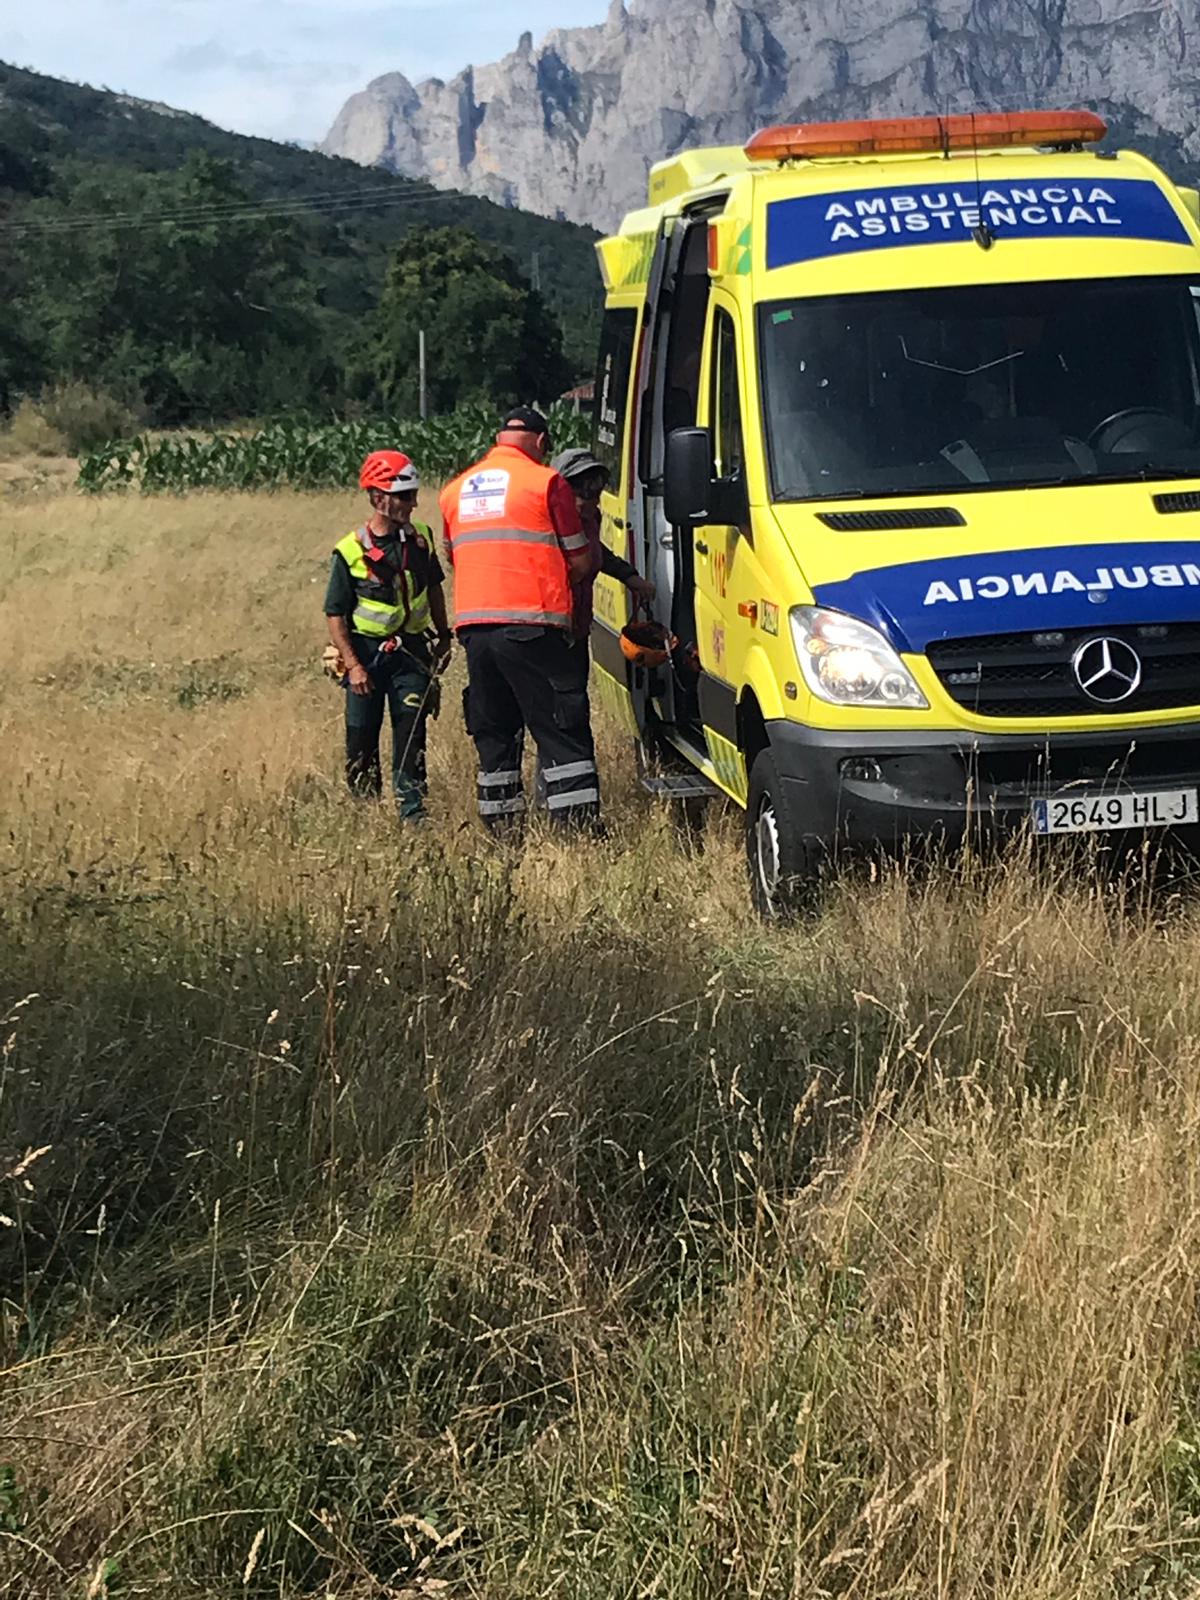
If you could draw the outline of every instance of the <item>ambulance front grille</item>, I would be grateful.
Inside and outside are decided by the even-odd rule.
[[[1013,718],[1042,718],[1066,716],[1125,715],[1200,705],[1200,623],[1178,623],[1167,625],[1114,627],[995,635],[932,642],[926,654],[944,689],[959,704],[977,715]],[[1103,706],[1083,692],[1076,678],[1071,661],[1082,644],[1101,637],[1122,639],[1135,650],[1142,663],[1141,683],[1128,698]]]
[[[822,513],[818,513],[818,520],[835,531],[844,532],[867,531],[889,531],[964,526],[966,521],[962,513],[952,507],[935,507],[922,509],[902,508],[889,508]]]
[[[1200,491],[1177,491],[1159,494],[1153,497],[1155,508],[1161,514],[1168,515],[1200,511]]]
[[[1016,749],[990,748],[963,751],[959,757],[965,779],[982,798],[999,798],[1009,794],[1021,797],[1030,791],[1047,792],[1073,784],[1084,786],[1130,784],[1171,780],[1200,768],[1200,750],[1190,759],[1182,755],[1176,737],[1156,738],[1154,729],[1136,729],[1115,740],[1109,732],[1103,739],[1079,743],[1080,735],[1047,740],[1043,746],[1031,748],[1026,735],[1014,741]]]

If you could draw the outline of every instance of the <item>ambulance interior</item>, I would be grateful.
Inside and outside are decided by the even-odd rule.
[[[1200,285],[1189,279],[1158,277],[981,285],[798,299],[758,308],[764,410],[775,500],[917,494],[1123,479],[1200,476]]]
[[[649,380],[650,404],[643,409],[639,442],[639,477],[647,487],[648,568],[658,587],[656,613],[685,647],[696,643],[694,540],[690,537],[676,538],[666,519],[661,496],[665,440],[672,430],[697,424],[705,324],[711,291],[707,252],[707,221],[693,221],[678,236],[672,270],[656,313]],[[699,724],[699,707],[694,684],[672,680],[670,719],[679,724]]]

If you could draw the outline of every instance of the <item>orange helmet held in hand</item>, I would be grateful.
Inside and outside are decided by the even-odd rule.
[[[636,666],[651,669],[664,665],[678,645],[678,640],[661,624],[651,621],[633,621],[623,629],[620,636],[621,650],[626,659]]]
[[[386,493],[415,492],[420,486],[420,477],[411,459],[398,450],[379,450],[368,455],[362,464],[359,481],[361,489],[368,490],[376,489]]]

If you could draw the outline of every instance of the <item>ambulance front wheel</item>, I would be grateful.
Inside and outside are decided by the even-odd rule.
[[[806,839],[783,782],[775,756],[769,748],[758,755],[751,768],[746,816],[746,850],[752,901],[760,916],[771,921],[785,920],[814,905],[819,881],[818,864],[813,842]]]

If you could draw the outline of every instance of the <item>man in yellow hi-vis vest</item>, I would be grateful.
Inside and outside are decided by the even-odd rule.
[[[374,451],[361,466],[360,486],[368,492],[372,513],[367,523],[341,540],[334,550],[325,606],[328,630],[345,666],[346,718],[346,777],[352,793],[378,798],[382,791],[379,745],[385,706],[391,717],[393,789],[401,818],[418,818],[424,813],[426,724],[434,699],[434,679],[449,655],[451,640],[443,588],[443,575],[429,527],[412,519],[421,480],[412,461],[400,451]]]

